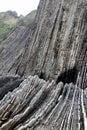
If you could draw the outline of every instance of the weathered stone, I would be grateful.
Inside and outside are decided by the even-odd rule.
[[[23,80],[24,79],[19,76],[15,75],[2,75],[4,76],[0,76],[0,101],[5,95],[6,94],[10,91],[14,91],[13,90],[18,87]]]
[[[87,79],[87,17],[86,19],[87,11],[87,0],[41,0],[38,9],[35,21],[28,36],[28,31],[24,31],[27,33],[26,38],[25,49],[22,56],[20,61],[17,57],[17,61],[9,68],[9,73],[17,73],[22,76],[25,76],[37,74],[39,76],[30,76],[21,83],[18,88],[17,88],[5,95],[5,96],[0,102],[0,130],[87,130],[87,87],[86,83]],[[77,84],[69,83],[70,82],[74,82],[74,78]],[[48,79],[52,79],[53,80],[45,81]],[[1,83],[1,88],[4,88],[2,84]],[[64,81],[64,83],[58,81]],[[64,84],[67,82],[69,84]]]
[[[26,79],[21,83],[19,87],[14,90],[14,91],[7,94],[0,102],[0,130],[40,130],[38,129],[45,130],[51,130],[49,129],[58,130],[63,130],[61,129],[68,130],[72,129],[77,130],[86,130],[87,128],[87,111],[86,107],[87,101],[85,96],[86,91],[83,91],[75,85],[73,84],[69,84],[63,85],[63,83],[61,82],[57,85],[56,86],[55,81],[49,82],[42,79],[39,79],[38,76],[29,76],[28,79]]]
[[[87,11],[87,1],[85,0],[41,0],[38,9],[34,25],[30,32],[28,42],[23,56],[19,66],[17,69],[16,73],[20,75],[32,75],[36,74],[45,79],[53,79],[57,80],[58,76],[62,73],[72,69],[77,70],[74,72],[78,71],[79,67],[78,61],[82,50],[85,46],[87,49],[87,17],[86,19]]]
[[[15,66],[17,66],[19,62],[19,58],[20,60],[24,51],[24,47],[26,42],[27,42],[27,38],[25,38],[29,36],[28,35],[29,27],[21,26],[16,27],[10,34],[9,34],[7,39],[0,43],[0,57],[1,55],[0,62],[0,74],[6,73],[6,74],[11,70],[9,69],[14,68],[12,72],[10,73],[14,74],[15,73],[14,69],[15,71]]]

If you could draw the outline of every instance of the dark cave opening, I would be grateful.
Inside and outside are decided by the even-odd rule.
[[[57,81],[56,82],[58,85],[58,82],[62,81],[65,85],[65,83],[69,83],[73,82],[75,84],[77,79],[78,71],[76,67],[73,68],[68,70],[64,72],[59,75]]]
[[[42,79],[46,80],[45,75],[42,71],[39,76],[40,79]]]

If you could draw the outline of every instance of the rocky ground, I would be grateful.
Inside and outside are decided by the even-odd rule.
[[[53,80],[52,82],[46,81],[42,79],[39,79],[38,76],[30,76],[22,82],[18,88],[14,89],[14,91],[13,92],[9,92],[0,102],[0,130],[87,130],[87,90],[83,90],[72,83],[68,84],[65,84],[65,85],[61,82],[57,84]]]

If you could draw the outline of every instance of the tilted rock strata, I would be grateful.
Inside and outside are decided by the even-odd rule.
[[[28,79],[24,80],[19,87],[14,90],[13,92],[9,92],[0,102],[0,130],[48,130],[72,130],[70,129],[77,130],[86,130],[87,128],[87,108],[86,110],[87,104],[87,97],[86,99],[87,91],[85,90],[83,91],[75,85],[73,84],[65,84],[64,86],[62,82],[61,82],[57,85],[56,86],[55,81],[50,82],[42,79],[39,79],[38,76],[29,76]]]
[[[36,74],[46,79],[56,79],[56,81],[58,77],[61,73],[66,71],[75,67],[75,65],[78,70],[78,59],[81,53],[82,49],[87,43],[87,17],[86,19],[87,11],[87,0],[41,0],[38,9],[33,28],[31,30],[29,34],[29,37],[27,45],[23,56],[19,66],[17,69],[16,73],[20,75],[32,75]]]
[[[4,48],[1,45],[1,53],[4,55],[2,63],[2,58],[0,64],[2,72],[17,73],[22,76],[27,75],[31,75],[38,74],[39,76],[30,76],[20,84],[21,79],[17,77],[18,84],[14,85],[15,84],[15,80],[0,79],[1,83],[2,83],[0,89],[1,95],[1,99],[5,95],[5,96],[0,102],[0,130],[53,130],[87,130],[87,89],[85,84],[87,79],[86,75],[87,65],[86,61],[87,58],[85,54],[87,54],[87,17],[86,19],[87,11],[87,0],[41,0],[38,9],[34,24],[31,29],[23,27],[21,28],[15,28],[17,33],[13,32],[8,38],[8,42],[6,41],[3,42]],[[60,74],[75,67],[75,65],[78,70],[79,66],[78,60],[80,53],[82,57],[80,61],[81,64],[77,82],[78,86],[73,84],[74,83],[69,84],[65,84],[65,85],[61,82],[56,85],[56,82]],[[44,79],[56,79],[51,82],[43,80]],[[63,75],[63,79],[65,78],[69,79],[70,77]],[[19,50],[23,48],[25,49],[18,54]],[[9,92],[6,96],[5,94],[10,90],[14,92]],[[17,53],[14,52],[14,49],[16,49]],[[39,80],[39,77],[44,78]],[[19,43],[22,45],[19,47]],[[74,76],[74,72],[72,75]]]
[[[26,41],[27,43],[28,37],[27,39],[29,31],[29,27],[21,26],[19,26],[15,28],[9,35],[7,39],[2,42],[1,41],[0,48],[0,74],[7,73],[9,72],[12,67],[14,68],[11,73],[14,74],[15,66],[17,66],[19,63],[19,58],[20,60],[24,51]]]
[[[27,75],[33,75],[37,74],[40,77],[47,80],[48,79],[54,79],[57,81],[58,78],[61,74],[66,72],[70,70],[76,69],[76,71],[75,72],[79,70],[79,58],[81,54],[81,53],[87,45],[87,17],[86,19],[87,11],[87,0],[40,0],[40,1],[34,23],[32,25],[31,29],[26,27],[17,27],[13,32],[5,41],[1,43],[0,48],[0,74],[9,72],[13,74],[15,73],[20,75],[22,76]]]

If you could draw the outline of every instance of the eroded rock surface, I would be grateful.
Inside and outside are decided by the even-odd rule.
[[[87,13],[87,0],[41,0],[38,9],[36,17],[33,28],[30,32],[27,46],[26,47],[24,54],[20,63],[19,67],[17,67],[16,72],[20,75],[32,75],[36,74],[45,79],[53,79],[57,80],[57,79],[60,74],[72,69],[76,69],[78,72],[79,66],[78,61],[82,51],[86,44],[87,47],[87,17],[86,19]]]
[[[28,31],[23,27],[24,33],[21,32],[17,38],[20,39],[20,44],[25,43],[25,47],[24,52],[16,58],[14,63],[12,60],[12,56],[8,61],[5,56],[4,68],[2,65],[2,72],[6,71],[12,73],[16,73],[22,76],[25,76],[37,74],[39,76],[30,76],[21,83],[18,88],[14,89],[15,88],[13,84],[9,87],[8,83],[1,85],[2,93],[10,89],[7,88],[13,88],[14,90],[5,95],[3,99],[0,102],[0,130],[87,130],[87,17],[86,19],[87,11],[87,0],[41,0],[38,9],[35,21],[30,31]],[[10,56],[9,51],[6,52],[6,56]],[[6,50],[10,50],[9,49],[5,44]],[[9,62],[13,62],[12,63],[9,68]],[[14,54],[12,49],[10,53]],[[74,82],[75,77],[75,84],[69,82]],[[8,64],[6,69],[5,64]],[[5,53],[4,51],[2,49],[2,53]],[[65,81],[63,83],[58,81]],[[18,50],[17,46],[14,47]],[[25,35],[26,39],[23,39]],[[46,80],[50,78],[50,81]],[[68,82],[67,84],[64,83]]]
[[[12,72],[10,73],[14,74],[13,71],[15,70],[15,66],[16,66],[18,65],[20,60],[18,60],[22,58],[22,55],[24,51],[25,47],[25,43],[27,42],[28,38],[27,39],[29,31],[29,27],[21,26],[19,26],[17,27],[9,34],[7,39],[0,43],[0,74],[7,73],[9,72],[11,68],[14,68]]]
[[[20,84],[23,80],[24,79],[17,75],[2,75],[4,76],[0,76],[0,101],[5,95],[6,94],[10,91],[12,91],[20,85]]]
[[[21,75],[21,76],[26,75],[28,76],[37,74],[40,77],[47,80],[50,79],[55,79],[57,82],[59,75],[60,77],[61,73],[66,73],[70,78],[71,72],[69,76],[67,73],[70,69],[74,74],[76,77],[78,70],[79,72],[79,63],[78,65],[80,55],[83,50],[83,48],[87,47],[87,17],[86,19],[87,13],[87,0],[40,0],[40,4],[39,4],[35,20],[31,28],[31,29],[26,28],[22,27],[22,28],[18,27],[6,40],[3,44],[5,49],[3,50],[2,46],[0,46],[1,53],[0,56],[0,67],[3,69],[0,69],[0,73],[5,72],[15,73]],[[12,45],[12,48],[8,47]]]
[[[57,84],[56,86],[55,81],[50,82],[42,79],[39,79],[38,76],[30,76],[22,82],[19,87],[14,90],[13,92],[9,92],[0,102],[0,130],[72,130],[70,129],[77,130],[87,130],[87,91],[77,87],[77,86],[71,83],[72,84],[65,84],[65,85],[61,82]]]

